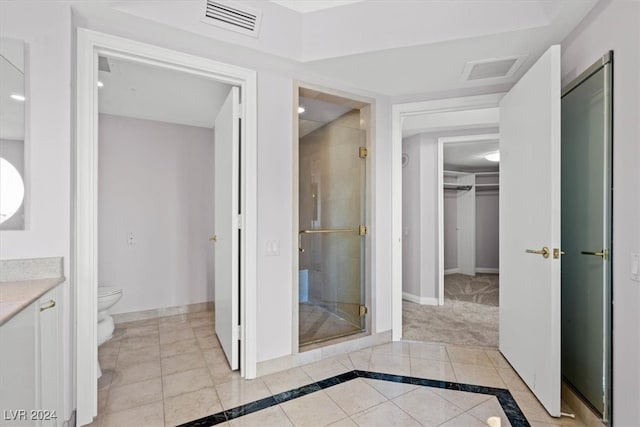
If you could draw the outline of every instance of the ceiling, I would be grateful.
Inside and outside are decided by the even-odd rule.
[[[25,134],[25,102],[12,99],[11,95],[16,94],[25,96],[24,61],[24,45],[22,42],[5,39],[0,39],[0,139],[17,140],[24,140]]]
[[[214,128],[215,119],[230,90],[231,86],[205,77],[150,65],[113,58],[108,58],[110,72],[99,71],[99,80],[105,85],[99,88],[99,109],[100,113],[208,128]]]
[[[307,13],[330,8],[359,2],[364,0],[270,0],[277,4],[301,13]]]
[[[492,171],[497,170],[499,166],[499,162],[492,162],[485,159],[485,155],[499,150],[499,142],[497,139],[488,141],[484,140],[478,141],[469,141],[443,144],[443,162],[445,170],[462,171]]]

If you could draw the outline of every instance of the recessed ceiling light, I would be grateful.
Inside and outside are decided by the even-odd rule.
[[[305,112],[305,108],[301,106],[299,106],[298,109],[298,113],[301,114]]]
[[[22,102],[26,100],[25,96],[24,96],[20,94],[11,94],[10,97],[14,100]]]
[[[97,84],[98,87],[103,87],[104,85],[104,83],[100,81],[98,81]]]
[[[489,161],[495,162],[499,162],[500,160],[500,155],[499,151],[494,152],[490,153],[489,153],[485,155],[485,159]]]

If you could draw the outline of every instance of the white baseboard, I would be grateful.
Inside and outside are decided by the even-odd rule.
[[[476,273],[495,274],[499,274],[499,268],[476,268],[475,271]]]
[[[445,269],[444,271],[444,275],[447,275],[459,273],[459,269],[457,268],[453,268],[455,269]]]
[[[423,305],[439,305],[439,303],[438,298],[430,297],[421,297],[405,292],[403,292],[403,299],[411,302]]]
[[[205,302],[201,303],[198,303],[180,306],[155,309],[133,312],[112,314],[115,324],[126,322],[144,320],[167,316],[205,311],[214,309],[214,302]]]

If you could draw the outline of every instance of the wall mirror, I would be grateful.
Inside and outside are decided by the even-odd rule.
[[[0,230],[20,230],[25,228],[25,200],[26,196],[25,175],[25,135],[26,131],[25,120],[27,99],[25,77],[25,44],[21,41],[4,38],[0,38]]]

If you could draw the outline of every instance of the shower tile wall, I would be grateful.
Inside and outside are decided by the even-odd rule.
[[[353,228],[353,233],[302,235],[302,242],[305,252],[300,254],[300,269],[309,271],[309,302],[322,305],[355,324],[360,324],[356,306],[344,302],[360,301],[361,291],[361,279],[362,239],[358,237],[358,226],[361,222],[364,200],[363,186],[365,177],[364,165],[358,154],[358,147],[365,145],[365,132],[360,129],[360,112],[354,110],[301,138],[299,147],[300,171],[299,189],[300,195],[300,229],[321,228]]]

